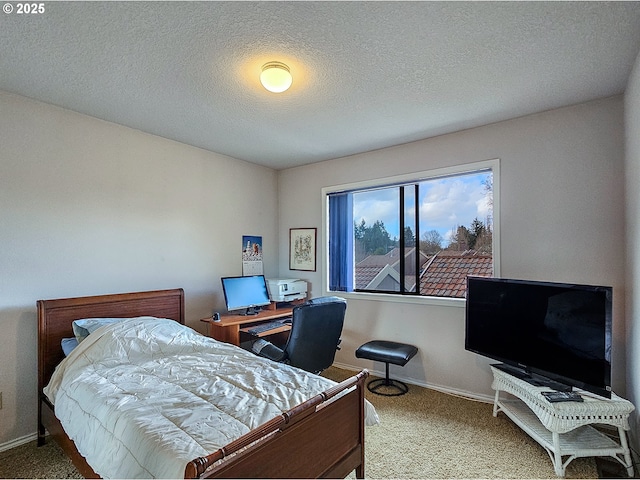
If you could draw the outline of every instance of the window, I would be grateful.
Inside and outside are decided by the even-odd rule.
[[[458,167],[325,189],[327,224],[326,262],[328,269],[328,292],[370,292],[418,297],[465,298],[467,276],[494,276],[497,272],[497,237],[498,160],[494,160]]]

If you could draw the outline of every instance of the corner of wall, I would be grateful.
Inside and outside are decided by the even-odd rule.
[[[640,54],[639,52],[629,78],[624,98],[625,148],[624,173],[625,177],[626,241],[625,281],[626,291],[626,334],[627,344],[626,348],[627,396],[637,406],[631,417],[630,443],[636,466],[640,461],[640,415],[637,410],[640,399],[640,211],[640,188],[638,180],[640,176]]]

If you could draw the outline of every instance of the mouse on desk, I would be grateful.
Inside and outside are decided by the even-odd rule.
[[[290,317],[283,319],[282,322],[284,324],[291,324],[292,322],[292,318]]]

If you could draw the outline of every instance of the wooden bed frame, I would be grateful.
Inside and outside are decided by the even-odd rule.
[[[185,478],[343,478],[355,469],[357,478],[364,478],[364,381],[368,374],[366,370],[295,407],[207,456],[194,459],[185,466]],[[152,316],[172,319],[184,324],[184,293],[182,289],[166,290],[38,301],[38,445],[44,445],[46,430],[65,451],[84,478],[100,478],[77,451],[73,441],[69,439],[55,415],[52,405],[42,392],[49,381],[55,368],[64,357],[60,340],[73,336],[72,321],[79,318]],[[340,397],[329,401],[341,393]]]

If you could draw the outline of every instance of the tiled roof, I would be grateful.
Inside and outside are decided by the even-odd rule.
[[[394,248],[386,254],[382,255],[370,255],[365,258],[357,263],[357,267],[372,266],[376,266],[383,267],[388,264],[393,265],[399,261],[399,248]]]
[[[478,276],[491,276],[493,272],[492,263],[492,256],[488,254],[480,254],[474,251],[461,252],[451,251],[442,251],[438,254],[420,259],[424,269],[421,275],[421,295],[443,297],[464,298],[466,289],[466,279],[467,275]],[[356,289],[365,289],[383,269],[387,264],[398,270],[398,248],[385,255],[372,255],[364,259],[356,265]],[[406,277],[405,284],[409,287],[413,286],[413,277]]]
[[[457,256],[448,251],[446,255],[437,254],[428,265],[421,277],[421,295],[430,296],[464,298],[466,290],[466,276],[492,276],[493,272],[492,263],[492,256],[487,254],[478,254],[474,252],[460,252]]]
[[[356,289],[364,289],[376,276],[380,272],[384,266],[372,265],[371,266],[358,264],[355,269],[355,273]]]
[[[355,268],[356,286],[357,289],[363,289],[367,287],[384,268],[387,264],[399,272],[399,248],[395,248],[384,255],[371,255],[357,263]],[[406,281],[405,285],[412,290],[415,286],[414,278],[411,274],[405,277]],[[410,258],[415,251],[415,247],[407,247],[405,250],[405,258]],[[431,258],[421,253],[420,256],[421,267]]]
[[[381,270],[387,265],[393,265],[397,263],[399,259],[399,248],[395,248],[384,255],[370,255],[365,258],[356,264],[355,271],[356,289],[362,289],[366,288]]]

